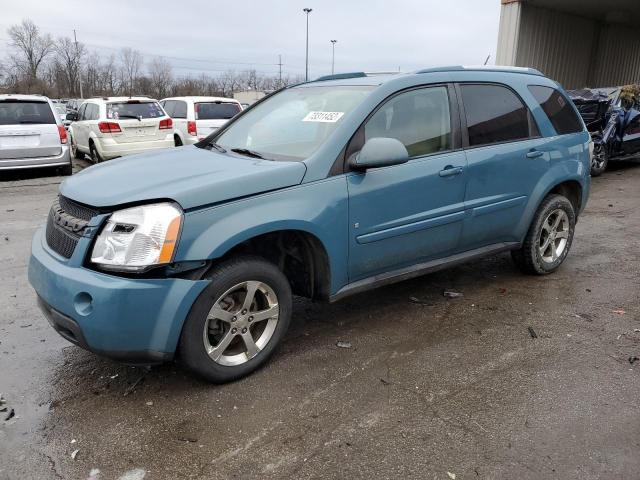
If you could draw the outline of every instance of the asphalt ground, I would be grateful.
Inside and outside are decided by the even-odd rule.
[[[332,305],[295,301],[293,324],[283,345],[266,367],[240,382],[219,386],[205,384],[174,363],[148,369],[123,366],[76,348],[57,335],[42,317],[26,277],[31,236],[46,217],[62,177],[34,172],[1,177],[0,190],[0,387],[8,411],[0,413],[0,479],[138,479],[315,478],[518,479],[640,479],[640,359],[640,170],[640,163],[619,163],[593,182],[589,204],[578,224],[572,250],[561,270],[545,278],[520,275],[505,254],[358,295]],[[444,290],[460,291],[462,298],[445,299]],[[350,348],[337,347],[337,342],[349,342]],[[16,416],[5,422],[11,408]]]

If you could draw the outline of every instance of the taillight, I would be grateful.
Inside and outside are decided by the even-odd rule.
[[[120,133],[121,129],[119,124],[115,122],[98,122],[98,127],[101,133]]]
[[[161,120],[159,124],[159,129],[168,129],[172,128],[172,120],[171,118],[168,118]]]
[[[68,138],[66,130],[64,126],[60,125],[58,125],[58,130],[61,143],[62,144],[67,144],[68,140]]]
[[[187,124],[187,130],[188,134],[193,136],[197,136],[197,131],[196,122],[194,121],[188,121]]]

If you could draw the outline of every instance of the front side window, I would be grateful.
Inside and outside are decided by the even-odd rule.
[[[0,101],[0,125],[35,124],[55,124],[56,122],[51,108],[47,102],[35,101],[27,101],[10,99]]]
[[[528,109],[513,91],[500,85],[462,84],[460,88],[466,116],[469,146],[477,146],[502,142],[507,142],[521,140],[540,135]]]
[[[83,104],[82,104],[78,113],[78,120],[85,120],[85,114],[87,107],[87,105],[89,104],[85,103]]]
[[[360,104],[374,87],[368,86],[329,86],[305,86],[286,89],[259,103],[221,132],[205,140],[201,146],[205,146],[210,139],[228,150],[235,149],[244,149],[251,150],[271,159],[294,160],[304,160],[315,152],[338,126],[344,118]]]
[[[528,88],[547,116],[552,124],[558,135],[576,133],[583,130],[583,126],[570,103],[559,91],[551,87],[531,85]],[[597,110],[598,104],[595,104]]]
[[[415,157],[445,151],[451,149],[451,122],[447,87],[439,86],[408,91],[395,96],[385,103],[367,122],[364,129],[365,142],[372,138],[380,137],[395,138],[405,145],[410,157]]]

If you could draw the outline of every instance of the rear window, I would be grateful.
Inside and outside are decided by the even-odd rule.
[[[559,135],[574,133],[579,132],[583,130],[583,126],[571,105],[571,102],[564,97],[560,92],[550,87],[530,85],[528,88],[547,116]]]
[[[196,120],[227,119],[231,118],[241,111],[241,108],[239,104],[232,102],[200,102],[195,104],[195,116]]]
[[[12,100],[2,100],[0,103],[0,125],[31,124],[55,124],[56,122],[52,110],[47,102]]]
[[[156,118],[166,116],[160,105],[156,102],[142,102],[132,101],[130,102],[115,102],[107,104],[107,118],[112,119],[128,119],[126,118],[141,119]]]

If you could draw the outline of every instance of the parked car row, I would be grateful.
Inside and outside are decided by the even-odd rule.
[[[54,101],[40,95],[1,95],[0,100],[0,169],[47,167],[62,168],[62,174],[71,175],[71,157],[84,158],[87,154],[96,163],[122,156],[178,146],[194,144],[219,128],[244,109],[237,100],[218,97],[174,97],[159,101],[145,96],[125,97],[99,97],[81,100]],[[46,134],[53,129],[58,136],[54,138]]]

